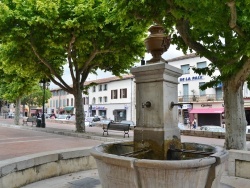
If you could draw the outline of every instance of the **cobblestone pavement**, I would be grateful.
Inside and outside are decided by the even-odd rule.
[[[0,160],[3,160],[12,158],[41,152],[58,150],[65,149],[81,147],[89,147],[97,145],[102,143],[101,141],[81,138],[67,136],[43,132],[24,129],[17,127],[4,127],[0,126]]]

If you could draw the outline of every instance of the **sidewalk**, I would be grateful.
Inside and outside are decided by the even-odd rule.
[[[109,142],[127,140],[133,140],[133,130],[130,134],[130,138],[126,138],[124,139],[122,134],[113,132],[107,137],[102,135],[102,129],[99,127],[86,127],[86,133],[83,134],[75,133],[75,126],[72,124],[67,124],[55,123],[48,121],[46,123],[46,128],[40,128],[28,126],[19,126],[13,125],[13,119],[0,119],[0,127],[6,127],[15,129],[19,129],[32,131],[36,131],[48,133],[52,133],[61,137],[67,136],[69,138],[74,137],[85,140],[88,139],[92,142],[91,140],[95,140],[99,143],[104,142]],[[101,187],[99,178],[97,170],[89,170],[57,177],[40,181],[25,186],[22,188],[43,188],[47,187],[56,188],[75,188],[79,187],[92,188],[99,188]],[[221,188],[231,187],[240,188],[246,188],[250,187],[250,180],[246,179],[231,177],[227,176],[227,170],[223,174],[221,181]],[[187,142],[193,142],[206,143],[223,146],[224,141],[221,139],[211,139],[195,137],[187,136],[181,136],[182,141]]]

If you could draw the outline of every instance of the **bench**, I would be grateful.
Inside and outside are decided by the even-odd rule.
[[[35,117],[27,117],[29,118],[24,118],[23,121],[23,125],[28,125],[28,122],[31,122],[33,127],[34,124],[35,126],[37,122],[37,118]]]
[[[106,132],[108,136],[108,132],[109,130],[118,131],[123,131],[124,133],[124,139],[126,134],[127,135],[128,135],[129,138],[129,134],[130,124],[118,123],[112,123],[112,122],[108,124],[104,124],[103,127],[103,137],[105,132]]]

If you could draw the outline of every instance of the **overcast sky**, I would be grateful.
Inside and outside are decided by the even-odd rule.
[[[170,59],[184,55],[181,51],[176,50],[176,46],[171,44],[167,52],[165,52],[162,56],[165,60]],[[88,77],[86,81],[94,80],[103,78],[115,76],[111,74],[113,73],[107,72],[103,72],[105,71],[98,70],[97,73],[97,75],[91,74]],[[72,84],[72,82],[70,74],[68,67],[68,65],[65,65],[64,67],[65,69],[64,73],[63,78],[68,84]],[[145,55],[145,59],[146,61],[151,59],[152,58],[151,54],[146,53]],[[50,89],[57,88],[59,87],[51,82]],[[139,62],[134,65],[138,64],[139,66],[140,62]]]

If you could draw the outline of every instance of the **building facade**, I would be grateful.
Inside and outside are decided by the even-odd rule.
[[[83,95],[84,103],[84,108],[86,116],[100,116],[117,121],[126,120],[135,120],[134,113],[135,109],[134,102],[135,102],[134,97],[134,79],[132,75],[128,75],[120,77],[113,77],[95,80],[86,82],[85,85],[89,85],[92,81],[96,85],[91,86],[88,91],[88,95]]]
[[[200,86],[210,81],[211,77],[204,75],[197,75],[192,69],[193,67],[202,68],[209,66],[210,62],[205,58],[201,58],[195,54],[187,55],[172,59],[167,60],[168,64],[172,65],[183,70],[183,75],[179,77],[178,92],[178,101],[174,101],[180,104],[178,109],[179,113],[179,122],[186,124],[187,120],[192,121],[196,117],[198,126],[207,125],[222,125],[224,120],[223,84],[219,84],[212,88],[208,88],[204,91],[199,89]],[[131,120],[135,122],[136,118],[135,115],[135,107],[136,103],[135,96],[135,81],[133,75],[126,75],[121,77],[112,77],[85,82],[85,85],[89,85],[92,83],[96,83],[89,87],[87,95],[83,94],[83,103],[85,114],[85,116],[100,116],[117,121],[126,120]],[[56,89],[52,90],[53,96],[49,101],[49,109],[53,110],[56,113],[68,113],[67,109],[71,106],[71,113],[74,113],[74,96],[60,89]],[[250,92],[245,84],[243,88],[243,94],[245,102],[246,117],[249,125],[250,123]],[[215,70],[214,77],[220,74],[219,70]]]
[[[63,114],[67,113],[70,114],[74,114],[74,96],[65,91],[60,88],[55,89],[51,90],[52,96],[49,100],[46,106],[47,108],[47,113],[50,114]]]
[[[134,98],[135,94],[134,87],[134,79],[132,75],[127,75],[120,77],[112,77],[90,81],[85,82],[86,86],[94,83],[94,85],[90,86],[88,90],[88,94],[83,94],[83,105],[86,118],[87,117],[96,116],[100,116],[117,121],[126,120],[135,120],[134,113],[135,109]],[[50,91],[53,93],[52,98],[48,101],[49,108],[53,112],[57,114],[62,113],[68,113],[67,108],[72,107],[71,113],[75,114],[74,113],[74,99],[73,95],[66,92],[61,89],[55,89]]]
[[[193,67],[197,68],[201,68],[208,67],[211,62],[203,57],[201,58],[195,54],[188,54],[190,55],[183,56],[176,58],[168,60],[169,64],[183,70],[183,75],[179,78],[178,91],[178,102],[182,104],[179,108],[179,121],[186,124],[188,119],[191,123],[196,117],[198,126],[207,125],[214,125],[221,126],[224,122],[224,112],[223,87],[221,83],[216,85],[212,88],[207,88],[205,91],[198,88],[211,80],[211,77],[207,75],[199,75],[195,73],[192,69]],[[248,124],[250,124],[250,107],[249,92],[246,83],[243,88],[243,95],[245,103],[246,119],[247,117]],[[220,75],[219,70],[215,70],[213,76],[217,76]]]

